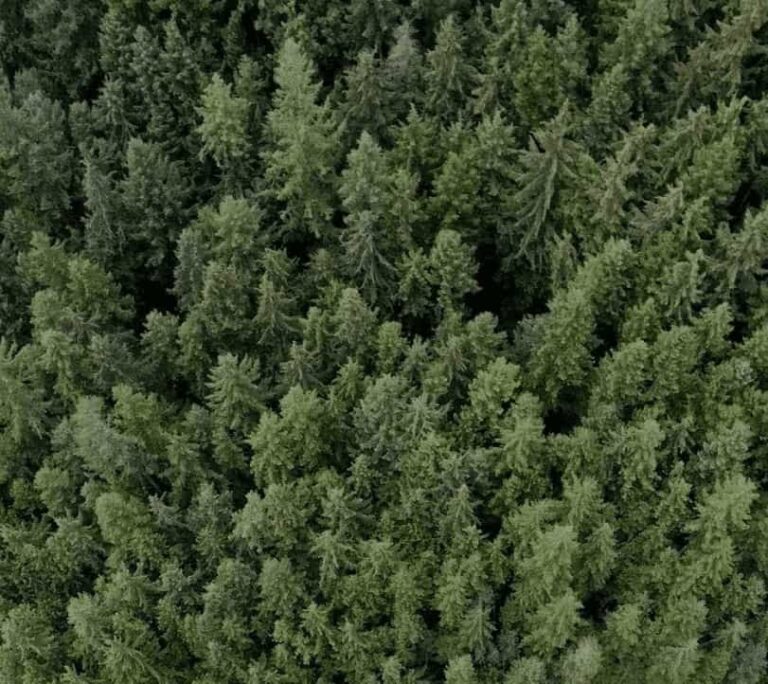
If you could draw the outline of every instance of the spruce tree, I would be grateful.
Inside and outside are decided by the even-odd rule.
[[[318,237],[326,233],[333,209],[334,192],[336,184],[335,167],[338,156],[337,134],[328,105],[318,103],[320,87],[314,80],[313,65],[300,45],[289,37],[283,44],[277,57],[275,76],[277,87],[266,123],[266,136],[269,146],[263,153],[268,196],[280,202],[280,231],[297,236],[307,232]]]

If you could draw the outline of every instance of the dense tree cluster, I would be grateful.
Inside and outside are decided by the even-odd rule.
[[[768,0],[11,0],[0,0],[0,682],[11,684],[589,684],[757,684],[765,680],[768,633],[768,140]]]

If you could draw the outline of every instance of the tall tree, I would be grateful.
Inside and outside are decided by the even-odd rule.
[[[320,85],[314,81],[313,66],[302,47],[293,38],[288,38],[283,44],[278,55],[275,76],[277,87],[266,123],[269,147],[263,154],[268,196],[280,203],[281,230],[290,236],[298,237],[306,232],[318,237],[327,233],[333,210],[336,182],[335,165],[338,158],[338,135],[327,103],[319,104]]]

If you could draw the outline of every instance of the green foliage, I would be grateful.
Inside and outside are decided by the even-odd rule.
[[[331,216],[333,195],[336,183],[335,166],[338,156],[337,135],[328,104],[318,104],[320,86],[313,79],[313,66],[302,47],[289,37],[278,52],[274,77],[277,85],[271,109],[267,116],[267,139],[270,145],[264,152],[265,176],[270,196],[282,204],[280,218],[285,224],[284,230],[294,233],[310,232],[318,237],[325,232],[325,225]]]
[[[765,434],[768,430],[768,118],[765,1],[599,0],[592,3],[446,0],[366,1],[0,0],[0,682],[27,684],[292,684],[445,682],[449,684],[756,684],[765,680],[767,642],[768,502]]]
[[[464,43],[466,38],[454,15],[449,15],[441,24],[437,34],[435,48],[427,54],[426,82],[427,80],[426,106],[431,113],[445,121],[449,121],[466,108],[475,78],[475,71],[464,54]]]
[[[387,176],[383,151],[365,131],[361,136],[357,147],[350,153],[339,191],[346,214],[345,221],[347,227],[342,237],[345,266],[368,301],[373,305],[383,299],[382,293],[390,292],[394,286],[395,268],[393,263],[399,241],[408,245],[410,234],[396,235],[396,228],[387,215],[394,189],[383,184]]]
[[[203,142],[202,153],[211,155],[224,174],[236,173],[235,165],[246,157],[249,150],[247,136],[248,108],[249,104],[246,99],[233,95],[231,85],[224,82],[219,74],[215,74],[211,82],[203,92],[200,113],[202,120],[198,130]]]

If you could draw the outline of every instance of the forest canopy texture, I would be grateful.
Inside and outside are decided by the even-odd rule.
[[[0,683],[7,684],[758,684],[765,681],[768,638],[768,43],[767,0],[0,0]]]

